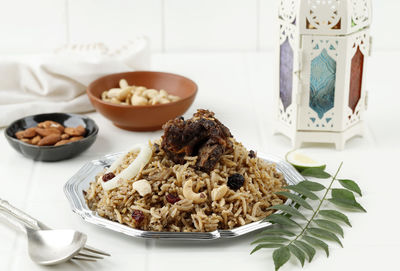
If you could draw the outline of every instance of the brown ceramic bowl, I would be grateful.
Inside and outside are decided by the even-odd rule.
[[[150,131],[160,129],[165,122],[176,117],[184,114],[193,102],[197,92],[197,85],[192,80],[176,74],[160,72],[144,71],[131,72],[112,74],[99,78],[90,84],[87,89],[87,93],[91,102],[98,112],[113,122],[117,127],[128,130],[137,131]],[[113,88],[119,87],[119,79],[126,79],[129,85],[143,86],[159,90],[162,89],[173,95],[179,96],[181,99],[175,102],[165,104],[149,105],[142,106],[120,105],[107,102],[101,100],[101,96],[102,92]]]

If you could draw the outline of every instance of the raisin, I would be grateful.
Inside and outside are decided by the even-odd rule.
[[[139,210],[134,210],[132,214],[132,216],[136,223],[139,224],[144,220],[144,216],[145,217],[143,212]]]
[[[169,203],[174,204],[179,201],[180,201],[180,198],[177,196],[172,194],[168,194],[167,196],[166,194],[166,199]]]
[[[154,153],[159,153],[160,149],[160,146],[159,145],[155,143],[154,145],[153,145],[155,150]]]
[[[251,149],[248,155],[250,158],[255,158],[256,157],[256,153],[252,150]]]
[[[228,181],[227,184],[229,188],[235,191],[239,189],[243,186],[245,180],[243,176],[241,174],[237,174],[237,173],[228,177]]]
[[[106,182],[110,180],[115,177],[115,174],[111,172],[104,174],[102,178],[103,182]]]

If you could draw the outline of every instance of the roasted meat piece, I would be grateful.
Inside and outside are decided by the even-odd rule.
[[[232,136],[228,128],[222,124],[219,120],[214,117],[214,113],[207,110],[199,109],[192,118],[185,121],[182,117],[171,120],[163,125],[164,134],[162,138],[161,148],[165,151],[169,158],[175,162],[181,164],[185,163],[184,156],[198,156],[196,167],[201,171],[210,172],[223,154],[232,151],[233,147],[231,139]]]

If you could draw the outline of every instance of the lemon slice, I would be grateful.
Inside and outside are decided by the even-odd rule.
[[[299,149],[288,152],[285,157],[287,161],[291,164],[297,169],[301,171],[307,168],[318,168],[325,169],[326,165],[322,163],[317,161],[306,155],[300,150],[297,150]]]

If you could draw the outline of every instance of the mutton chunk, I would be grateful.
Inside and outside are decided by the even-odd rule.
[[[198,156],[196,168],[205,172],[210,172],[214,167],[224,153],[232,152],[233,148],[231,138],[232,136],[228,128],[222,124],[219,120],[214,117],[214,113],[207,110],[199,109],[192,118],[185,121],[183,118],[177,118],[169,121],[163,125],[164,134],[162,137],[161,147],[172,161],[181,164],[185,163],[184,156]]]

